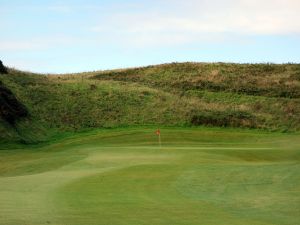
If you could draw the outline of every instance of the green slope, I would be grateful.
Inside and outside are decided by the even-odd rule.
[[[253,131],[244,131],[232,129],[184,128],[161,129],[162,137],[162,145],[160,149],[153,129],[124,128],[124,129],[99,130],[75,136],[38,148],[25,147],[11,151],[0,150],[0,225],[28,224],[33,225],[53,224],[58,225],[103,225],[161,225],[196,225],[201,224],[220,225],[297,225],[300,219],[300,175],[299,171],[300,149],[299,135],[294,134],[272,133]]]
[[[275,65],[271,64],[229,64],[217,63],[213,64],[197,63],[174,63],[140,68],[75,74],[55,75],[34,74],[10,69],[8,74],[0,74],[0,80],[6,88],[9,88],[19,101],[26,106],[30,116],[17,121],[15,127],[8,126],[2,118],[0,122],[0,141],[16,141],[31,142],[49,139],[53,135],[64,132],[84,131],[92,128],[148,125],[205,126],[215,126],[253,128],[284,131],[300,131],[300,64]]]

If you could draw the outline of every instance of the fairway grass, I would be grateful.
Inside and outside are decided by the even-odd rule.
[[[300,220],[300,134],[269,133],[255,130],[247,131],[231,129],[203,128],[161,128],[162,144],[160,148],[153,128],[119,128],[94,131],[75,135],[41,146],[31,146],[15,149],[7,149],[6,145],[0,146],[0,174],[0,225],[42,225],[46,224],[63,225],[194,225],[198,224],[259,225],[298,225]]]

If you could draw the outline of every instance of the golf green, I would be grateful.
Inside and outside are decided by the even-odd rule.
[[[100,130],[76,135],[44,145],[20,148],[0,150],[0,225],[41,225],[45,224],[66,225],[190,225],[198,224],[259,225],[298,225],[300,220],[300,134],[271,133],[253,130],[249,131],[232,129],[202,128],[161,128],[161,136],[162,146],[158,145],[158,139],[153,128],[123,128]]]

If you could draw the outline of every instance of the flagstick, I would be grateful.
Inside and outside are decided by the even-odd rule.
[[[161,137],[159,133],[158,137],[159,141],[159,146],[161,149]]]

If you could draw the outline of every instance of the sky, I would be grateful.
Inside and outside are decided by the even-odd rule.
[[[49,73],[65,73],[133,67],[173,62],[224,62],[247,63],[300,63],[300,0],[96,0],[0,0],[0,58],[6,66],[34,72]]]

